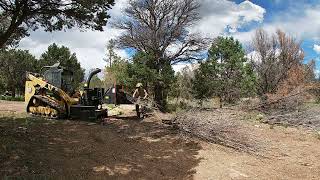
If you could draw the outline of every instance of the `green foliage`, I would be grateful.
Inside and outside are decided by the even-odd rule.
[[[103,83],[101,79],[96,75],[94,75],[91,80],[90,83],[90,87],[88,88],[102,88],[103,87]]]
[[[194,79],[192,81],[192,92],[195,98],[200,100],[202,103],[202,101],[211,97],[214,95],[214,91],[213,87],[219,88],[218,83],[219,82],[218,77],[215,77],[217,69],[216,70],[216,65],[208,62],[203,62],[205,63],[201,63],[199,69],[196,70]]]
[[[121,58],[116,54],[114,50],[116,45],[116,42],[112,39],[110,40],[109,41],[107,46],[107,50],[106,55],[108,58],[104,58],[104,61],[107,62],[109,67],[111,67],[114,61],[120,60]]]
[[[246,64],[245,64],[243,68],[245,68],[242,70],[244,70],[242,75],[241,88],[241,92],[243,97],[252,97],[256,95],[257,93],[257,77],[254,71],[253,65],[250,63]]]
[[[66,28],[70,29],[76,26],[80,28],[91,29],[102,31],[107,22],[110,17],[107,12],[114,3],[114,0],[81,1],[75,0],[66,1],[56,0],[36,1],[24,0],[14,1],[0,0],[0,18],[1,22],[0,29],[0,48],[13,43],[17,43],[22,37],[29,35],[27,31],[39,29],[40,27],[49,32],[66,29]]]
[[[131,89],[134,89],[136,84],[139,82],[145,86],[150,88],[154,86],[155,82],[159,80],[166,84],[172,84],[174,77],[174,72],[170,65],[164,66],[162,70],[162,73],[158,73],[153,63],[154,61],[154,56],[149,53],[138,52],[133,58],[131,62],[129,62],[120,58],[114,59],[112,63],[111,67],[106,67],[106,74],[105,81],[106,81],[112,84],[115,82],[118,84],[122,84],[126,86]]]
[[[128,75],[128,62],[124,59],[123,59],[115,53],[115,41],[113,40],[111,40],[108,42],[106,55],[108,57],[103,60],[106,61],[108,63],[106,68],[105,71],[104,83],[106,87],[110,87],[111,86],[115,83],[125,85],[127,85],[129,80]]]
[[[36,58],[27,51],[23,50],[19,50],[14,49],[10,50],[4,50],[0,51],[0,76],[1,78],[0,83],[3,89],[11,91],[14,97],[17,91],[21,94],[24,92],[25,79],[25,75],[26,71],[35,71],[36,64],[37,62]]]
[[[130,83],[130,87],[134,87],[136,83],[141,82],[144,86],[149,87],[147,86],[152,87],[158,76],[157,72],[153,67],[153,62],[154,56],[151,54],[144,53],[142,52],[138,52],[133,58],[133,59],[132,63],[128,64],[128,73],[130,80],[129,85]]]
[[[0,100],[11,101],[24,101],[24,97],[22,96],[15,97],[7,96],[0,96]]]
[[[73,77],[74,81],[72,84],[72,88],[75,89],[79,88],[79,84],[83,81],[84,75],[84,69],[82,69],[80,64],[78,61],[75,53],[72,54],[68,48],[64,46],[59,47],[55,44],[53,44],[49,46],[47,51],[41,55],[40,59],[38,62],[38,67],[39,71],[43,66],[50,66],[60,61],[60,65],[73,72],[74,73]]]
[[[195,98],[202,100],[215,96],[219,97],[223,101],[230,103],[234,102],[244,95],[248,95],[253,93],[254,87],[255,77],[252,69],[250,65],[246,64],[247,60],[243,49],[240,43],[232,38],[226,37],[218,37],[214,42],[209,50],[208,55],[208,59],[200,65],[199,69],[195,73],[195,77],[193,81],[193,91]]]
[[[174,81],[175,80],[171,87],[170,92],[170,96],[177,99],[177,100],[180,98],[188,100],[192,98],[191,90],[192,88],[192,83],[193,73],[188,67],[184,67],[181,72],[176,73],[175,77]]]
[[[164,88],[167,89],[167,92],[164,93],[168,93],[168,90],[170,90],[170,88],[174,82],[174,76],[175,72],[172,67],[170,63],[165,63],[162,68],[159,74],[159,77],[157,79],[164,83]]]
[[[143,84],[147,88],[148,88],[150,92],[154,94],[157,90],[161,89],[162,91],[162,95],[166,98],[162,99],[165,101],[168,94],[171,86],[174,81],[174,71],[169,63],[165,63],[161,65],[157,64],[155,59],[156,59],[153,53],[149,53],[139,52],[133,57],[133,62],[129,64],[128,69],[128,74],[130,78],[130,83],[131,87],[136,85],[135,84],[139,82]],[[157,66],[161,66],[160,68]],[[161,69],[161,71],[158,70]],[[165,104],[165,102],[162,103]]]
[[[0,72],[0,94],[4,93],[6,90],[6,83],[5,78],[3,74],[3,73]]]
[[[109,87],[111,86],[115,83],[125,85],[127,85],[129,81],[128,70],[128,62],[125,60],[117,56],[117,57],[112,60],[112,62],[111,66],[107,67],[106,66],[105,73],[104,82],[107,87]]]
[[[174,71],[169,63],[163,64],[161,68],[161,72],[158,71],[154,55],[151,53],[137,52],[134,56],[131,62],[126,61],[120,58],[117,60],[112,60],[112,64],[110,67],[106,67],[106,75],[104,79],[106,83],[112,85],[115,81],[117,84],[121,84],[125,86],[131,91],[135,90],[135,85],[139,82],[143,84],[148,91],[150,95],[154,94],[155,90],[157,90],[156,86],[159,81],[164,89],[162,94],[166,96],[169,92],[171,85],[174,81]]]

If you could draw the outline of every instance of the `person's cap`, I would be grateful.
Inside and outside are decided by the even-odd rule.
[[[136,87],[138,88],[143,86],[142,83],[137,83]]]

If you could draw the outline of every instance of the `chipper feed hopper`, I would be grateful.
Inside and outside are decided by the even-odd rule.
[[[25,95],[26,111],[32,114],[46,117],[62,119],[67,119],[67,118],[79,120],[94,121],[107,117],[107,109],[103,109],[102,107],[104,96],[104,88],[90,88],[90,82],[92,77],[102,71],[98,69],[93,70],[89,75],[82,92],[75,93],[75,92],[71,85],[73,81],[73,72],[69,71],[62,67],[58,63],[52,66],[44,66],[41,71],[44,71],[43,75],[35,73],[27,72],[26,77]]]

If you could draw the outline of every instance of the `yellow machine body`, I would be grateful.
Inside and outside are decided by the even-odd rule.
[[[41,77],[37,77],[31,73],[27,73],[27,80],[25,86],[25,100],[27,112],[34,114],[43,116],[56,117],[60,114],[65,114],[63,115],[69,116],[71,106],[78,104],[79,100],[75,98],[70,97],[66,92],[61,89],[54,86],[48,83]],[[38,89],[42,89],[55,95],[55,97],[44,93],[42,94],[37,93]],[[47,103],[40,104],[39,100],[34,97],[40,98],[39,97]],[[62,107],[58,109],[62,112],[60,112],[54,108],[58,106]],[[58,96],[58,99],[54,98]]]

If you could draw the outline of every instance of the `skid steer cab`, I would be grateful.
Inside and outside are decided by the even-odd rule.
[[[96,121],[100,119],[106,118],[108,114],[107,109],[103,109],[102,107],[104,96],[104,88],[90,88],[90,81],[93,76],[101,72],[101,69],[95,69],[89,74],[82,92],[77,92],[72,88],[73,78],[73,72],[70,71],[61,66],[58,62],[52,66],[46,66],[41,69],[42,74],[27,72],[26,76],[25,95],[26,111],[31,114],[45,117],[63,119],[71,119],[89,121]]]

